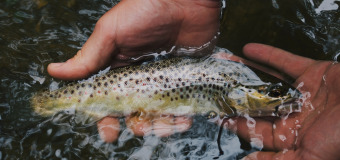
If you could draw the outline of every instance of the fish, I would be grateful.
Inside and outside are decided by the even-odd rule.
[[[104,74],[96,76],[87,80],[75,82],[69,84],[56,90],[52,90],[43,91],[33,95],[31,99],[31,105],[35,112],[42,116],[51,116],[63,110],[72,109],[79,113],[99,118],[107,116],[114,116],[119,117],[129,115],[136,113],[147,113],[157,115],[202,115],[207,117],[248,115],[253,117],[266,116],[275,116],[290,112],[298,107],[297,100],[301,94],[295,89],[291,88],[285,91],[282,84],[273,84],[269,82],[264,82],[248,67],[244,64],[224,59],[214,58],[217,56],[211,56],[204,58],[191,58],[177,57],[144,63],[139,65],[134,65],[113,69]]]

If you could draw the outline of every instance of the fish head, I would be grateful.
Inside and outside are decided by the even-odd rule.
[[[234,107],[238,113],[243,114],[248,114],[253,117],[264,116],[269,116],[287,114],[287,113],[299,111],[300,107],[297,100],[300,96],[300,92],[286,87],[281,84],[277,84],[273,85],[269,84],[268,85],[252,86],[239,86],[235,88],[229,92],[227,100],[228,105]]]

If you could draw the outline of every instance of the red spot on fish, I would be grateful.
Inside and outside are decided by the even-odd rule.
[[[125,95],[128,96],[128,94]]]
[[[143,87],[144,86],[147,84],[143,83]]]
[[[101,93],[101,91],[98,91],[98,93]]]
[[[113,88],[113,90],[116,90],[116,88]]]

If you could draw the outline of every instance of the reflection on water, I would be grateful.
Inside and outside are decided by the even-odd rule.
[[[224,13],[221,30],[221,39],[218,44],[232,51],[236,54],[240,54],[242,48],[246,43],[255,42],[269,44],[292,52],[301,55],[315,59],[332,60],[340,60],[336,58],[340,53],[340,47],[339,43],[340,35],[340,10],[339,6],[340,2],[335,0],[303,0],[289,1],[277,0],[256,2],[251,0],[237,1],[229,1]]]
[[[212,123],[208,122],[202,117],[195,117],[193,126],[189,131],[164,138],[147,137],[143,138],[133,136],[130,130],[126,128],[123,120],[121,120],[122,130],[118,141],[112,144],[103,143],[99,138],[95,124],[79,124],[71,113],[61,113],[49,118],[43,118],[34,114],[28,104],[31,94],[43,88],[53,87],[63,83],[48,76],[46,69],[47,64],[58,61],[63,61],[73,56],[87,39],[94,27],[96,20],[119,1],[112,0],[99,1],[55,0],[5,0],[0,2],[0,142],[0,159],[39,159],[64,158],[69,159],[82,158],[87,159],[92,158],[97,159],[110,158],[125,159],[131,155],[138,156],[143,152],[146,159],[169,158],[183,159],[186,157],[210,159],[219,155],[217,140],[219,127]],[[338,2],[329,0],[302,0],[289,2],[277,0],[261,2],[231,0],[227,2],[222,23],[219,45],[240,54],[241,47],[248,42],[260,42],[274,45],[308,57],[329,60],[336,59],[339,53],[340,25]],[[224,152],[222,159],[237,159],[257,149],[250,146],[225,129],[222,133],[221,146]]]

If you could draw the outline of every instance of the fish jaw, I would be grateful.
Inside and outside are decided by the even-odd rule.
[[[269,93],[260,93],[255,89],[247,87],[240,86],[235,88],[227,95],[225,103],[229,106],[227,107],[232,106],[238,115],[243,115],[247,114],[252,117],[269,116],[274,116],[292,113],[293,112],[299,112],[300,105],[297,101],[300,95],[300,93],[296,91],[292,95],[292,93],[287,94],[283,96],[276,97],[272,97],[267,94]]]

